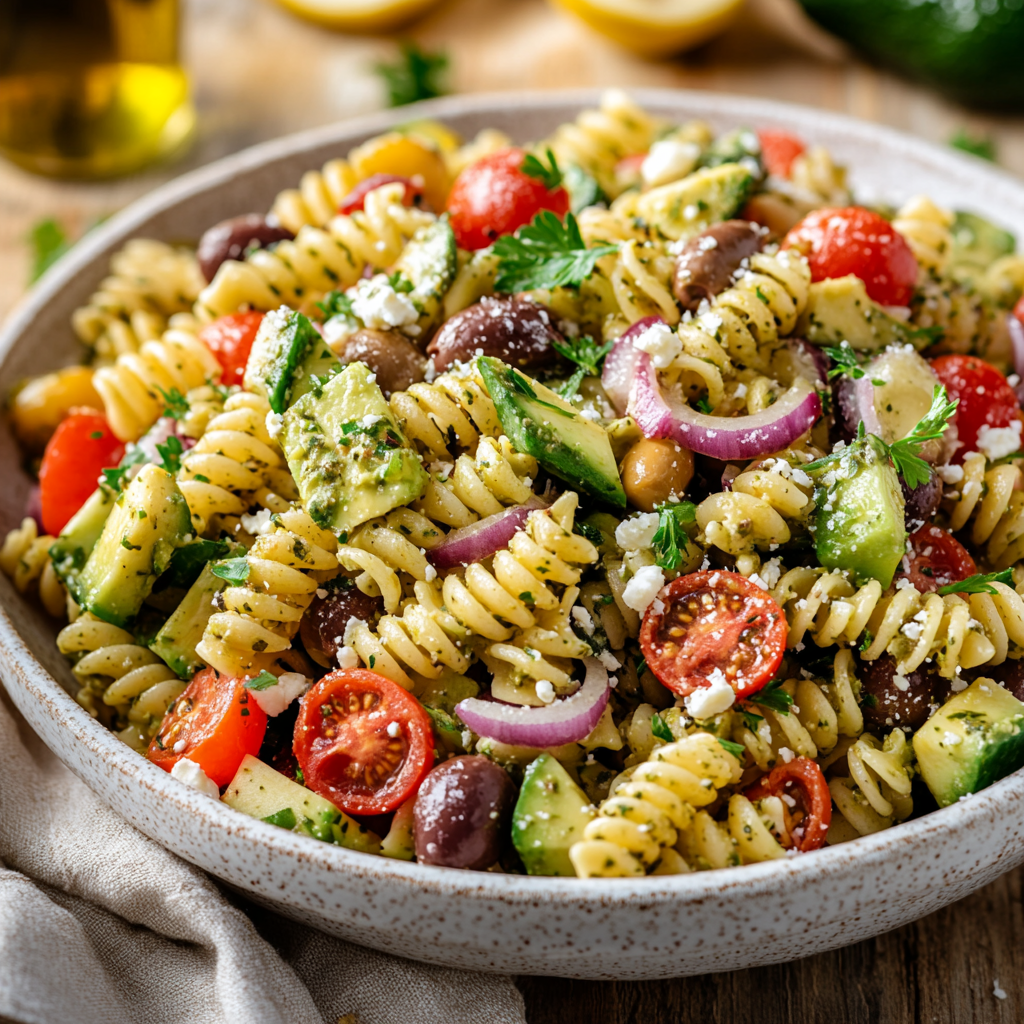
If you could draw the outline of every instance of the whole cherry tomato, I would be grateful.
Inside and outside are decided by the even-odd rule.
[[[897,578],[908,578],[919,592],[933,592],[951,583],[958,582],[977,573],[977,566],[969,553],[952,535],[937,526],[926,525],[908,538],[908,553],[902,564],[907,569],[902,569],[896,574]]]
[[[781,798],[786,809],[787,827],[793,847],[802,852],[818,849],[824,844],[831,821],[832,803],[829,789],[821,769],[816,762],[804,757],[799,757],[778,766],[745,791],[745,795],[753,802],[772,796]],[[786,797],[794,801],[794,805],[790,805]]]
[[[906,306],[911,300],[918,272],[917,261],[905,239],[880,215],[860,207],[818,209],[812,212],[788,232],[782,248],[796,248],[808,258],[814,282],[853,274],[864,282],[868,295],[879,304],[890,306]]]
[[[954,420],[960,445],[953,458],[953,462],[962,462],[965,454],[978,450],[978,438],[982,428],[1005,428],[1020,420],[1020,409],[1017,396],[1001,372],[989,363],[975,356],[947,355],[931,360],[931,366],[939,380],[946,388],[950,398],[959,400]]]
[[[338,207],[339,213],[347,215],[364,209],[366,196],[376,189],[391,183],[399,183],[404,186],[403,203],[406,206],[420,205],[423,197],[424,185],[422,178],[415,179],[384,173],[376,173],[358,183],[350,193],[344,197]]]
[[[124,445],[113,434],[105,417],[100,412],[90,409],[76,409],[63,419],[47,444],[39,472],[40,492],[43,526],[47,533],[56,536],[97,488],[99,478],[103,469],[116,467],[124,454]]]
[[[457,243],[462,249],[475,250],[488,246],[499,236],[511,233],[530,223],[541,210],[549,210],[561,218],[569,212],[569,195],[561,185],[549,190],[541,179],[526,174],[522,169],[526,154],[521,148],[508,148],[486,156],[465,168],[456,179],[448,198],[448,212]]]
[[[767,129],[760,129],[757,133],[761,145],[762,159],[769,173],[777,177],[788,178],[794,161],[806,151],[806,145],[796,136],[783,130]]]
[[[221,317],[200,329],[199,337],[210,350],[223,369],[222,383],[226,385],[241,385],[251,349],[264,315],[259,311],[232,314]]]

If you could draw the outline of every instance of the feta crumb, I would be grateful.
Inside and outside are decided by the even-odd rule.
[[[640,168],[641,178],[645,186],[649,188],[678,180],[691,172],[700,156],[700,148],[696,143],[670,139],[663,139],[653,143]]]
[[[610,651],[602,651],[597,654],[598,661],[611,673],[617,670],[622,666]]]
[[[180,739],[173,745],[172,749],[175,754],[179,754],[183,752],[186,746],[186,741],[183,737],[182,739]]]
[[[962,737],[958,734],[950,731],[946,731],[943,736],[942,743],[948,746],[955,746],[962,743]]]
[[[339,666],[344,669],[349,669],[358,668],[360,663],[358,655],[354,648],[346,645],[339,648],[337,652],[337,659]]]
[[[795,753],[788,747],[781,747],[779,750],[779,754],[784,763],[788,764],[796,757]]]
[[[682,342],[678,335],[667,325],[659,322],[653,324],[632,340],[634,347],[649,354],[654,366],[659,369],[667,368],[682,350]]]
[[[759,574],[769,590],[774,589],[782,575],[782,568],[781,559],[777,557],[770,560],[762,565]]]
[[[220,794],[219,788],[207,775],[200,765],[187,758],[183,758],[174,765],[170,774],[174,778],[200,793],[219,800]]]
[[[958,465],[944,465],[936,468],[936,472],[945,484],[956,484],[962,481],[964,474],[963,466]]]
[[[389,737],[396,738],[401,735],[401,725],[396,721],[392,721],[387,727],[387,733]]]
[[[601,419],[601,414],[595,409],[588,408],[581,410],[580,415],[585,419],[592,422],[595,422]]]
[[[595,629],[594,621],[590,613],[584,607],[576,605],[571,610],[571,615],[576,622],[588,636],[593,636]]]
[[[658,513],[643,513],[623,520],[615,530],[615,540],[619,547],[626,551],[630,551],[650,548],[655,534],[658,530],[660,517]]]
[[[470,730],[467,729],[462,731],[460,739],[462,747],[467,750],[469,749],[472,742],[472,734]]]
[[[665,579],[663,571],[658,566],[642,566],[627,583],[623,593],[623,600],[627,606],[642,614],[656,598],[659,591],[665,586]]]
[[[720,668],[715,668],[709,677],[709,685],[699,688],[684,698],[684,705],[688,713],[695,719],[702,720],[724,712],[734,704],[735,692]]]
[[[993,427],[986,425],[979,430],[977,440],[977,448],[991,460],[999,459],[1018,451],[1021,445],[1021,434],[1024,423],[1017,419],[1007,427]]]
[[[538,698],[545,704],[549,704],[553,702],[555,698],[555,693],[553,685],[549,680],[538,680],[535,686],[535,691]]]
[[[436,569],[432,565],[428,563],[425,568],[424,578],[428,582],[433,582],[437,577]]]
[[[751,582],[752,582],[762,590],[767,591],[770,589],[768,585],[758,573],[753,573],[749,578]]]
[[[250,534],[254,536],[259,535],[264,535],[273,532],[272,514],[269,509],[261,509],[254,515],[243,514],[240,519],[243,528]]]
[[[292,672],[285,672],[278,677],[277,684],[262,690],[248,690],[250,696],[269,717],[275,717],[283,712],[291,703],[295,699],[305,693],[311,684],[311,680],[300,673]]]
[[[322,588],[318,588],[315,593],[317,598],[321,600],[325,600],[328,596],[328,591]]]
[[[267,431],[271,438],[277,438],[280,434],[283,428],[283,415],[270,410],[266,416],[265,423]]]
[[[351,646],[353,640],[357,631],[361,627],[367,627],[366,621],[352,615],[347,621],[343,635],[342,642],[345,646]]]
[[[419,315],[414,304],[407,294],[396,292],[385,275],[379,274],[368,280],[360,281],[354,289],[352,308],[354,314],[368,327],[376,329],[403,327],[415,324]]]
[[[382,415],[368,414],[358,420],[358,426],[364,430],[368,430],[374,426],[375,424],[383,419]]]

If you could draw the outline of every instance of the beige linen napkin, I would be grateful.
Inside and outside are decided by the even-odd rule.
[[[523,1001],[510,978],[476,974],[406,961],[342,942],[264,911],[233,905],[204,873],[148,839],[104,805],[44,747],[0,689],[0,939],[0,1016],[25,1024],[331,1024],[348,1015],[360,1024],[525,1024]]]

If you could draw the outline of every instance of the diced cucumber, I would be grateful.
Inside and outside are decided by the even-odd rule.
[[[409,296],[420,313],[417,324],[420,329],[419,337],[427,339],[439,320],[445,294],[454,280],[457,268],[457,252],[454,234],[446,218],[419,230],[406,247],[395,268],[414,286]]]
[[[96,490],[67,524],[48,550],[58,576],[70,587],[85,565],[103,531],[104,526],[115,504],[115,494],[105,486]]]
[[[209,619],[218,610],[213,600],[227,585],[227,581],[214,575],[210,565],[206,565],[181,602],[165,623],[149,646],[181,679],[189,679],[206,664],[196,653],[196,646],[202,638]]]

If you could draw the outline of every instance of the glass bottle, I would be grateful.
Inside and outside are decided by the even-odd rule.
[[[195,125],[187,75],[178,62],[179,0],[0,0],[0,153],[26,169],[51,176],[82,178],[111,177],[131,172],[183,145]]]

